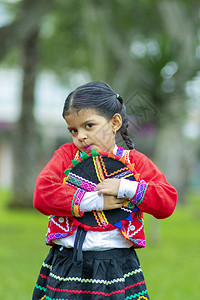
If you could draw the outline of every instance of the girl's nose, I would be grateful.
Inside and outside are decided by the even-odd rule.
[[[83,131],[79,131],[78,134],[78,139],[80,142],[84,141],[87,137],[86,133]]]

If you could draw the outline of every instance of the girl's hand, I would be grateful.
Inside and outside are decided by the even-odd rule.
[[[120,183],[120,179],[106,179],[100,183],[95,187],[95,191],[98,191],[98,194],[101,195],[101,194],[108,195],[117,196]]]
[[[121,198],[117,198],[116,196],[108,195],[104,195],[104,208],[102,209],[106,210],[110,210],[114,209],[121,208],[125,199]]]

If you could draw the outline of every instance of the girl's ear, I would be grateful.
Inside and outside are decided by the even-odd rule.
[[[112,127],[114,131],[117,131],[121,128],[122,124],[122,118],[120,114],[118,113],[116,113],[112,118]]]

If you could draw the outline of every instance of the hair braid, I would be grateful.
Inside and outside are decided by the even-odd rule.
[[[135,147],[134,143],[132,141],[129,136],[127,129],[128,128],[121,127],[119,131],[128,148],[130,149],[134,149]]]
[[[135,147],[134,143],[132,141],[129,136],[128,131],[127,129],[129,125],[129,121],[127,116],[126,113],[126,106],[124,105],[123,98],[121,96],[117,95],[117,98],[119,102],[121,105],[121,109],[120,113],[122,117],[122,125],[119,131],[128,148],[130,149],[134,149]]]

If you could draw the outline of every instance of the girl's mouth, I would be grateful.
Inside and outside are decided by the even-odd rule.
[[[88,151],[91,150],[91,149],[93,145],[92,144],[90,145],[86,145],[84,146],[84,150]]]

